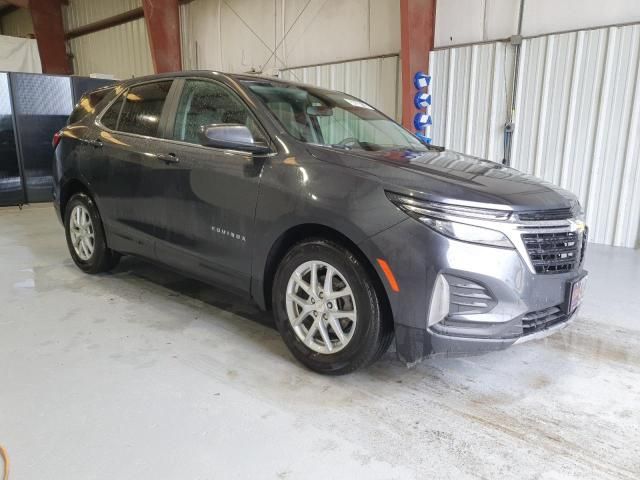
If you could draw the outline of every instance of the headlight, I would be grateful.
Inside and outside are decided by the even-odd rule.
[[[434,219],[427,217],[422,217],[419,220],[445,236],[456,239],[468,242],[505,248],[514,248],[512,243],[505,235],[498,231],[476,226],[451,221]]]
[[[500,231],[474,225],[464,222],[473,220],[490,221],[508,221],[512,212],[500,210],[466,207],[426,201],[387,192],[387,196],[393,203],[412,217],[436,231],[450,238],[472,243],[504,248],[515,248],[511,241]]]

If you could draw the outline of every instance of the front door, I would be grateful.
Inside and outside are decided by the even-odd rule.
[[[167,121],[166,140],[156,146],[154,153],[167,160],[163,171],[164,205],[161,240],[158,244],[158,256],[161,261],[192,273],[208,281],[212,281],[241,292],[248,292],[250,287],[252,246],[258,233],[254,231],[254,216],[262,167],[266,159],[246,153],[201,146],[197,134],[202,125],[230,123],[247,125],[257,140],[267,138],[258,122],[241,99],[228,87],[212,80],[198,79],[181,80],[182,89],[174,107],[176,112],[174,121]]]

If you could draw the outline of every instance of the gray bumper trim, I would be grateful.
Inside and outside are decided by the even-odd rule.
[[[572,323],[576,315],[577,310],[575,310],[568,319],[562,322],[545,329],[523,336],[519,337],[514,343],[514,345],[520,344],[539,339],[546,337],[555,333],[565,328]]]

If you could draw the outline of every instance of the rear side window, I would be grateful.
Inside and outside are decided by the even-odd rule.
[[[112,89],[105,89],[89,93],[82,96],[80,100],[70,115],[68,123],[71,124],[79,122],[88,115],[95,113],[97,105],[109,94],[112,92]]]
[[[102,116],[100,122],[106,127],[112,130],[117,130],[118,125],[118,121],[122,107],[123,103],[124,95],[121,95],[107,110]]]
[[[158,136],[158,129],[163,107],[172,84],[172,80],[145,84],[130,88],[124,95],[125,101],[117,123],[117,128],[109,127],[119,131],[148,136]],[[103,124],[108,127],[104,120],[103,116]]]

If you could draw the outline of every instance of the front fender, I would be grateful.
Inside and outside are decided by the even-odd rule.
[[[316,159],[307,154],[298,159],[293,156],[265,165],[260,185],[255,218],[255,233],[260,236],[255,243],[252,261],[252,295],[259,305],[264,307],[266,303],[263,295],[266,269],[270,253],[279,240],[294,228],[303,225],[316,225],[333,230],[356,244],[406,219],[406,215],[399,211],[387,198],[377,177]]]

